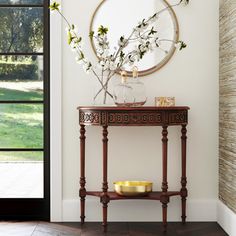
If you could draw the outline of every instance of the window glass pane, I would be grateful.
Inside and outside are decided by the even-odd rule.
[[[0,0],[0,4],[9,4],[7,5],[14,4],[31,4],[29,5],[34,4],[43,4],[43,0]]]
[[[0,101],[9,100],[43,100],[43,56],[0,56]]]
[[[0,104],[0,148],[43,148],[43,105],[23,104]]]
[[[43,198],[43,152],[0,152],[0,198]]]
[[[1,21],[0,28],[0,53],[25,52],[42,52],[43,48],[43,8],[26,8],[28,7],[20,8],[12,8],[2,7],[0,10],[0,17]]]
[[[29,151],[25,152],[12,152],[8,151],[10,152],[0,152],[0,163],[2,162],[6,163],[5,162],[39,162],[43,161],[43,153],[41,152],[33,152]]]

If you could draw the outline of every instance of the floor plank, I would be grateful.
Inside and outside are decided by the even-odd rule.
[[[0,222],[0,236],[105,236],[103,235],[110,236],[161,236],[227,236],[227,235],[218,224],[213,222],[195,223],[187,223],[184,225],[180,223],[168,223],[168,229],[166,233],[163,233],[162,223],[150,223],[146,222],[144,223],[140,222],[130,223],[108,223],[108,232],[105,234],[103,233],[101,223],[95,223],[87,222],[81,227],[80,223],[58,223],[36,222]]]

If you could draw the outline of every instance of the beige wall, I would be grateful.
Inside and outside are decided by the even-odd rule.
[[[144,79],[148,94],[148,105],[153,105],[155,96],[176,96],[177,105],[187,105],[191,107],[189,119],[188,136],[188,161],[187,166],[189,197],[188,206],[188,216],[192,215],[192,220],[197,215],[203,215],[201,219],[210,216],[205,220],[214,220],[214,210],[209,208],[212,202],[217,199],[218,189],[218,70],[218,0],[197,0],[192,2],[188,7],[182,7],[177,10],[180,26],[181,38],[187,42],[188,48],[182,52],[175,54],[171,61],[162,69]],[[63,189],[64,209],[67,213],[63,220],[78,219],[78,215],[74,216],[73,210],[78,212],[79,160],[79,134],[77,106],[91,104],[93,93],[94,78],[90,75],[86,75],[80,66],[75,62],[74,57],[66,43],[65,31],[63,30],[63,145]],[[110,189],[112,189],[112,182],[121,179],[147,179],[155,182],[154,189],[161,189],[161,128],[110,128],[109,133],[109,153],[110,157],[109,164],[109,177]],[[93,59],[95,58],[87,37],[89,30],[89,22],[94,10],[100,1],[96,0],[83,1],[79,0],[63,0],[63,12],[77,25],[81,33],[86,40],[85,47],[87,56]],[[101,173],[101,130],[97,128],[87,128],[87,189],[100,189],[102,180]],[[112,202],[109,217],[114,220],[124,220],[122,212],[127,211],[126,220],[155,220],[160,219],[160,204],[153,202],[127,202]],[[180,189],[180,130],[172,127],[169,131],[169,183],[170,189]],[[88,204],[88,219],[99,220],[101,216],[99,200],[91,198]],[[176,212],[170,211],[169,216],[176,220],[180,219],[179,200],[174,200],[170,205],[170,209],[177,208]],[[196,202],[200,204],[190,208],[190,203],[195,204]],[[148,214],[143,213],[148,209]],[[127,212],[128,206],[131,212]]]
[[[236,143],[236,109],[235,111],[236,103],[236,33],[235,25],[236,23],[236,2],[231,0],[223,0],[220,5],[220,141],[220,150],[219,171],[220,175],[219,192],[219,198],[231,209],[236,213]]]

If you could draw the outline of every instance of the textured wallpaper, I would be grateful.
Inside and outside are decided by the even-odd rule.
[[[231,209],[236,213],[236,0],[224,0],[220,2],[220,134],[219,143],[220,147],[219,172],[220,176],[219,187],[219,198]]]

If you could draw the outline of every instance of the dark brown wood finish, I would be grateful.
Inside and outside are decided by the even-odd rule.
[[[80,219],[81,217],[81,222],[83,225],[85,218],[85,203],[86,191],[85,186],[86,182],[85,175],[85,141],[86,137],[85,134],[86,130],[85,129],[85,125],[81,125],[80,132],[80,159],[81,157],[80,164],[80,189],[79,193],[81,204],[81,214]]]
[[[187,185],[186,168],[186,150],[187,132],[186,125],[182,125],[181,133],[182,133],[181,139],[182,145],[182,173],[181,182],[182,188],[181,188],[182,206],[182,222],[185,223],[186,221],[186,199],[188,194],[186,186]]]
[[[108,204],[110,200],[108,193],[108,183],[107,179],[108,163],[108,133],[107,126],[103,126],[103,177],[102,192],[100,200],[103,205],[103,229],[105,233],[107,230],[107,212]]]
[[[162,174],[163,181],[162,182],[162,193],[161,198],[160,200],[162,204],[163,218],[163,230],[166,231],[167,223],[167,206],[169,202],[169,197],[167,193],[168,189],[167,172],[167,165],[168,139],[168,133],[167,126],[163,126],[162,135],[162,155],[163,155],[162,159],[162,163],[163,167]]]
[[[199,236],[228,236],[216,222],[206,222],[202,223],[198,222],[192,223],[187,223],[184,225],[180,223],[169,223],[167,232],[163,234],[161,223],[157,222],[138,222],[134,223],[130,222],[125,222],[119,223],[113,222],[109,224],[108,232],[105,234],[101,231],[100,227],[100,223],[94,222],[88,222],[82,227],[76,222],[57,223],[37,222],[4,222],[0,222],[1,235],[8,236],[24,236],[28,235],[35,236],[53,236],[57,235],[70,236],[134,236]]]
[[[80,187],[81,207],[81,222],[84,223],[85,196],[88,195],[99,197],[103,207],[103,228],[105,233],[107,230],[107,217],[108,203],[112,200],[139,199],[148,200],[158,200],[162,203],[163,215],[163,223],[164,231],[166,231],[167,225],[167,207],[171,196],[180,196],[182,200],[182,222],[185,223],[186,219],[186,204],[187,190],[186,186],[187,182],[186,173],[186,143],[187,137],[186,135],[187,131],[186,127],[188,123],[188,113],[189,107],[137,107],[139,108],[101,107],[96,106],[92,107],[78,107],[79,113],[79,122],[81,126],[80,134],[81,132],[81,177],[80,181],[81,189]],[[115,192],[108,192],[108,178],[107,174],[108,168],[107,164],[108,162],[108,126],[162,126],[162,158],[163,168],[162,191],[160,192],[153,192],[146,196],[142,197],[125,197],[117,195]],[[102,192],[94,191],[86,191],[85,186],[85,126],[99,126],[103,127],[103,175]],[[182,166],[181,187],[181,191],[168,191],[168,178],[167,180],[168,172],[167,168],[168,158],[168,126],[181,126],[182,154]]]

